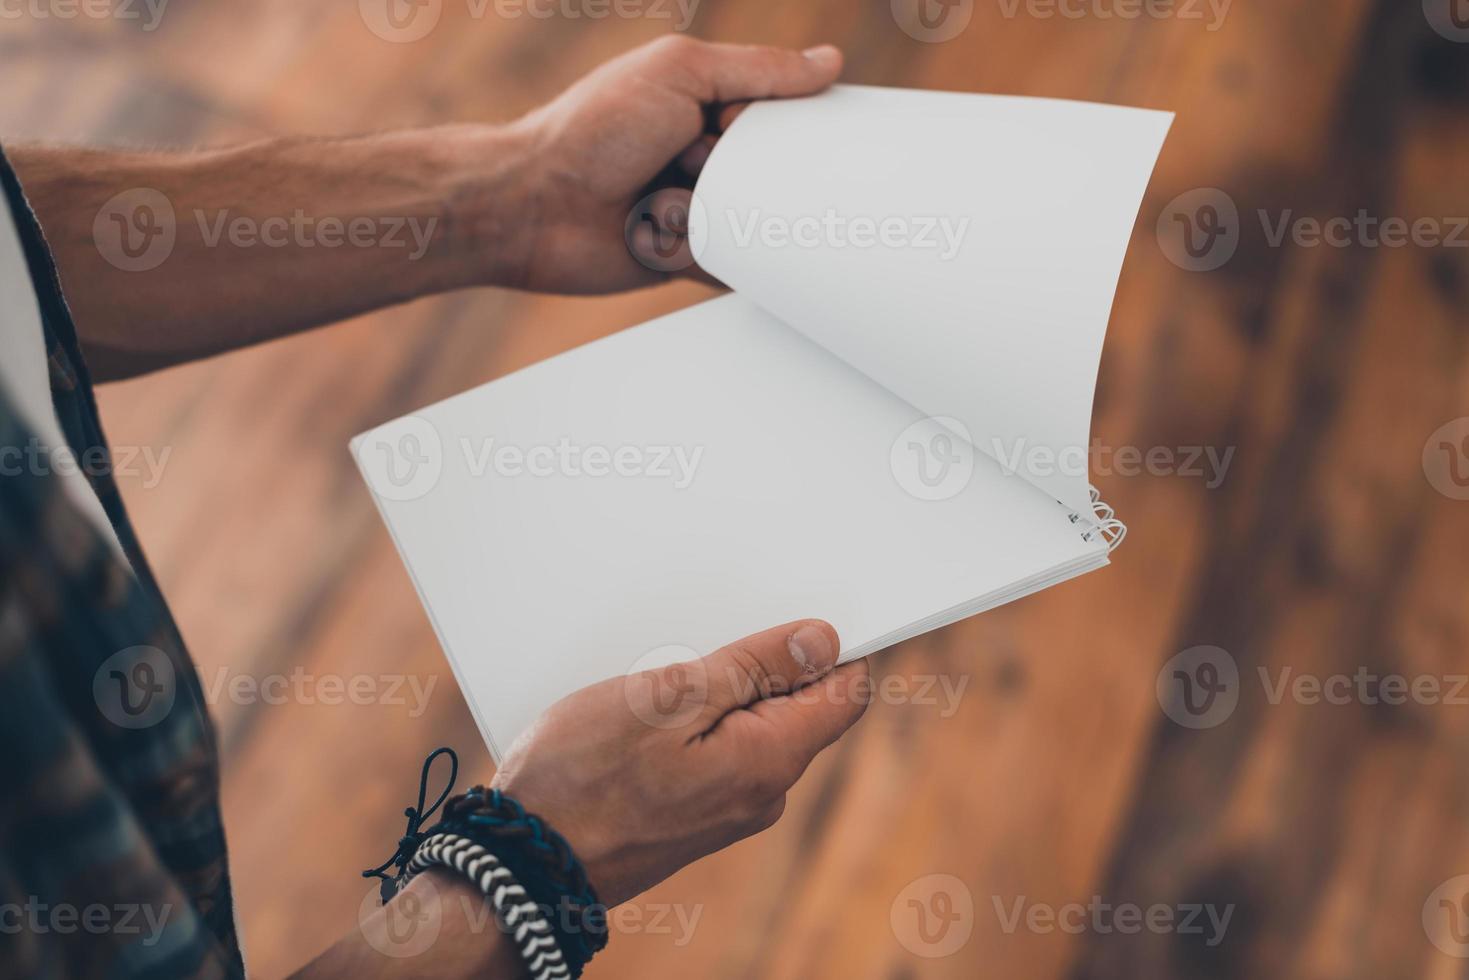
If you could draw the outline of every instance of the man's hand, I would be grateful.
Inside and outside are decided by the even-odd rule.
[[[833,82],[841,68],[841,55],[830,47],[799,51],[709,43],[671,35],[606,64],[548,105],[509,125],[463,124],[345,139],[271,140],[223,150],[139,153],[22,146],[6,148],[50,241],[93,375],[105,381],[262,341],[432,293],[481,284],[580,294],[646,286],[691,268],[685,234],[689,186],[722,128],[749,99],[813,94]],[[632,234],[633,257],[625,233],[633,208],[656,192]]]
[[[686,238],[689,190],[719,134],[743,104],[755,99],[811,95],[831,85],[842,68],[839,50],[826,45],[801,52],[770,47],[710,43],[670,34],[603,65],[551,102],[510,127],[526,135],[536,179],[530,186],[524,280],[514,284],[531,290],[576,293],[605,292],[648,285],[693,265]],[[643,215],[632,210],[652,194]],[[634,222],[630,241],[625,235],[630,215]]]
[[[820,751],[841,736],[862,715],[872,694],[865,660],[833,668],[839,647],[834,630],[823,622],[806,620],[764,631],[695,661],[600,683],[573,694],[551,707],[511,749],[492,782],[569,839],[601,900],[609,906],[623,903],[695,860],[773,825],[783,812],[786,792]],[[410,881],[405,892],[440,920],[431,958],[389,956],[382,953],[388,910],[380,910],[302,970],[298,980],[388,980],[399,977],[524,977],[530,975],[505,933],[483,925],[493,919],[484,898],[468,880],[436,868]]]
[[[862,715],[871,694],[865,660],[833,668],[840,646],[833,628],[819,621],[802,621],[764,631],[723,648],[698,661],[602,682],[571,695],[552,707],[508,752],[493,784],[542,817],[567,838],[583,862],[600,899],[610,906],[626,901],[695,860],[773,825],[783,812],[786,793],[820,751],[840,737]]]

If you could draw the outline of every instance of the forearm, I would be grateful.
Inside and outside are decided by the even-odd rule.
[[[379,908],[333,946],[294,975],[296,980],[393,980],[431,975],[446,980],[463,977],[478,980],[520,980],[531,976],[514,945],[498,925],[491,905],[467,880],[447,871],[433,869],[415,878],[393,902],[393,907]]]
[[[431,293],[475,284],[516,284],[525,258],[521,232],[535,219],[527,151],[515,128],[466,125],[345,139],[275,140],[222,150],[182,153],[135,153],[25,146],[8,151],[50,242],[88,359],[100,379],[125,376],[288,334]]]

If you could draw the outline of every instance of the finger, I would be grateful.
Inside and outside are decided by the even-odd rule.
[[[675,75],[695,98],[704,103],[722,103],[774,97],[792,97],[814,94],[832,84],[840,74],[843,60],[841,52],[830,44],[799,51],[768,46],[703,42],[686,38],[663,43],[660,56],[670,59]]]
[[[681,188],[664,188],[654,193],[630,215],[626,238],[633,257],[647,268],[664,273],[681,273],[695,265],[688,237],[688,231],[692,192]]]
[[[677,161],[679,166],[684,172],[693,177],[697,177],[702,170],[710,155],[717,137],[713,134],[706,134],[688,147],[680,155]]]
[[[859,660],[838,667],[820,680],[789,695],[757,702],[748,709],[725,716],[710,737],[717,737],[725,733],[745,743],[756,758],[775,768],[773,774],[782,789],[795,783],[818,754],[836,741],[862,717],[872,698],[872,687],[867,660]]]
[[[828,673],[836,663],[839,645],[835,630],[827,623],[817,620],[804,620],[766,630],[726,646],[705,658],[708,677],[708,702],[704,713],[711,727],[727,713],[765,699],[788,694]]]
[[[722,133],[728,130],[733,121],[737,118],[752,104],[748,102],[738,102],[733,104],[723,106],[719,111],[717,119],[718,132]]]

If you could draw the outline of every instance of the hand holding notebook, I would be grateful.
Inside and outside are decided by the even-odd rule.
[[[353,440],[353,449],[495,757],[543,710],[566,693],[606,677],[692,658],[774,623],[821,616],[839,630],[843,662],[1103,566],[1121,528],[1089,490],[1085,473],[1092,393],[1113,294],[1139,204],[1172,116],[1165,113],[1061,101],[839,86],[815,98],[759,103],[746,110],[717,145],[695,188],[689,238],[701,265],[736,292],[579,348],[379,427]]]

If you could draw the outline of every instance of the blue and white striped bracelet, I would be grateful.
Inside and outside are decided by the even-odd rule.
[[[424,839],[415,852],[407,868],[408,879],[433,866],[445,866],[468,878],[492,903],[499,919],[512,937],[523,960],[536,980],[569,980],[571,974],[549,924],[540,908],[494,854],[472,840],[455,834],[439,833]]]

